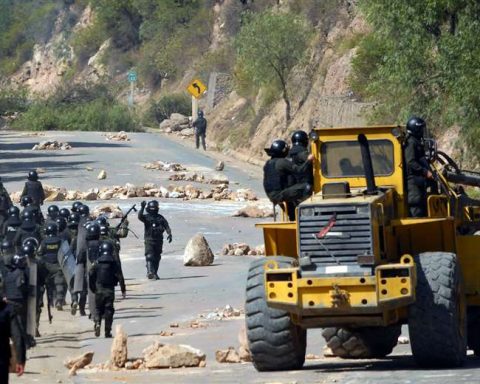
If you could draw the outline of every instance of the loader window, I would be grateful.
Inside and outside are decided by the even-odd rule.
[[[334,178],[347,177],[364,177],[364,173],[360,146],[357,141],[343,141],[339,142],[326,142],[321,145],[321,160],[322,174],[326,177]],[[375,176],[388,176],[393,173],[394,167],[393,143],[388,140],[369,140],[369,144]]]

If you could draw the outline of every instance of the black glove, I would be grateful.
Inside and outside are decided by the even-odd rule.
[[[167,237],[168,242],[171,243],[172,241],[172,236],[170,233]]]
[[[141,203],[141,207],[144,208],[146,205],[146,201],[142,201]]]

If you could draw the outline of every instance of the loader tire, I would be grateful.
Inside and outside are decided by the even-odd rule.
[[[349,328],[333,327],[325,328],[322,333],[327,343],[327,347],[329,347],[334,355],[342,358],[355,359],[382,358],[391,353],[393,349],[397,344],[401,331],[401,325],[392,325],[394,326],[380,327]]]
[[[466,302],[464,293],[460,268],[456,255],[451,253],[441,252],[426,252],[418,255],[415,259],[417,273],[416,302],[410,306],[408,323],[412,353],[417,365],[424,367],[455,367],[463,365],[466,355]]]
[[[268,257],[251,263],[248,274],[246,293],[246,299],[245,312],[247,337],[253,364],[258,371],[272,371],[300,369],[304,365],[306,346],[306,330],[296,325],[292,321],[289,313],[285,311],[268,307],[265,296],[264,273],[264,265],[270,260],[274,260],[282,267],[291,267],[295,259],[287,257]]]

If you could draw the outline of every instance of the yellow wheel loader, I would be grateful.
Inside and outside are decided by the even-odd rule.
[[[478,202],[469,198],[457,184],[480,186],[480,174],[460,170],[447,155],[437,150],[433,140],[426,140],[429,165],[436,179],[428,188],[427,200],[428,215],[421,218],[408,218],[407,194],[403,150],[404,136],[399,126],[366,127],[314,129],[310,134],[311,150],[314,155],[314,194],[296,207],[296,221],[276,221],[256,225],[262,228],[267,256],[252,263],[248,275],[245,306],[247,335],[254,365],[260,371],[299,369],[304,363],[308,328],[324,328],[323,335],[335,355],[346,358],[381,358],[389,354],[396,345],[402,324],[408,324],[412,351],[415,361],[421,366],[459,366],[465,361],[467,346],[480,355],[480,237],[474,234],[480,226],[480,210]]]

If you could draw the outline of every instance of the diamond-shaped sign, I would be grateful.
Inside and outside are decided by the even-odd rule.
[[[196,79],[187,87],[187,91],[194,97],[198,99],[201,98],[207,89],[207,88],[200,80]]]

